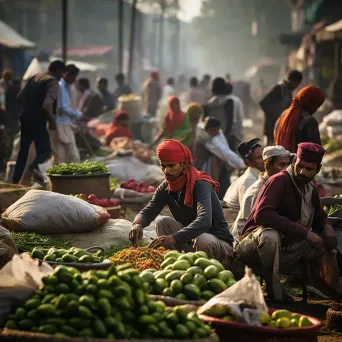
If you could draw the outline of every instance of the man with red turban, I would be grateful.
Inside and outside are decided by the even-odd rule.
[[[232,254],[232,245],[233,239],[223,213],[221,205],[216,193],[220,185],[212,179],[205,173],[199,171],[191,165],[192,158],[190,150],[177,140],[167,139],[157,147],[157,153],[165,179],[157,189],[151,201],[136,217],[129,235],[131,241],[134,245],[143,236],[143,228],[149,225],[159,214],[167,204],[173,217],[165,217],[156,221],[156,230],[158,237],[149,246],[153,248],[164,247],[181,251],[190,252],[196,250],[205,251],[209,257],[222,261],[226,260]]]
[[[317,86],[310,85],[300,90],[293,100],[289,108],[283,112],[276,124],[274,132],[274,140],[276,145],[280,145],[292,153],[297,152],[297,145],[303,142],[312,142],[321,145],[319,129],[317,120],[313,116],[313,115],[323,103],[325,99],[325,97],[321,90]]]
[[[327,216],[321,207],[317,189],[312,182],[321,167],[321,162],[325,151],[320,145],[313,143],[300,143],[298,149],[295,160],[286,170],[276,174],[268,179],[258,196],[250,216],[243,229],[238,243],[235,247],[240,259],[249,266],[262,266],[263,272],[267,285],[267,292],[269,296],[277,300],[282,300],[284,295],[280,283],[280,272],[290,272],[297,265],[304,262],[313,267],[318,265],[324,251],[330,251],[338,245],[335,232],[327,220]]]

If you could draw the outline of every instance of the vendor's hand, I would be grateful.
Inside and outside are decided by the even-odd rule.
[[[139,242],[138,241],[142,239],[143,235],[143,229],[141,224],[135,224],[132,228],[129,233],[129,240],[133,243],[131,244],[135,245]]]
[[[176,239],[171,235],[169,236],[161,236],[157,238],[150,243],[148,247],[151,248],[155,249],[161,247],[165,247],[176,244]]]
[[[314,233],[310,231],[309,231],[307,235],[306,240],[311,244],[318,249],[322,248],[323,246],[323,239],[321,237]]]

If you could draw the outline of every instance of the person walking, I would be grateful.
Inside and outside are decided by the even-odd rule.
[[[40,73],[31,78],[23,90],[19,93],[18,98],[22,107],[22,111],[20,116],[21,126],[20,132],[21,132],[20,148],[13,178],[13,183],[17,184],[21,178],[26,164],[31,143],[34,142],[36,153],[36,157],[31,164],[29,168],[36,180],[42,182],[43,178],[38,169],[38,165],[43,163],[51,157],[51,151],[49,133],[47,127],[47,122],[50,130],[56,130],[56,112],[59,89],[59,81],[63,75],[66,69],[65,65],[61,60],[56,60],[49,65],[48,72],[44,73]]]
[[[145,82],[143,88],[142,98],[143,98],[144,111],[148,114],[155,118],[158,107],[158,105],[162,95],[162,89],[159,78],[159,73],[157,72],[152,72],[149,77]]]

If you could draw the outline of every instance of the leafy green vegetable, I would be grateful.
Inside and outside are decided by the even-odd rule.
[[[86,161],[82,163],[80,163],[58,164],[47,170],[47,175],[51,176],[52,175],[68,175],[87,174],[108,173],[109,171],[107,167],[106,167],[104,163],[96,162],[92,162]]]

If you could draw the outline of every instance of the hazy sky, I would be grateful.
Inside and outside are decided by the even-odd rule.
[[[182,11],[180,18],[186,21],[191,21],[193,18],[194,17],[199,15],[200,13],[202,0],[179,0]]]

